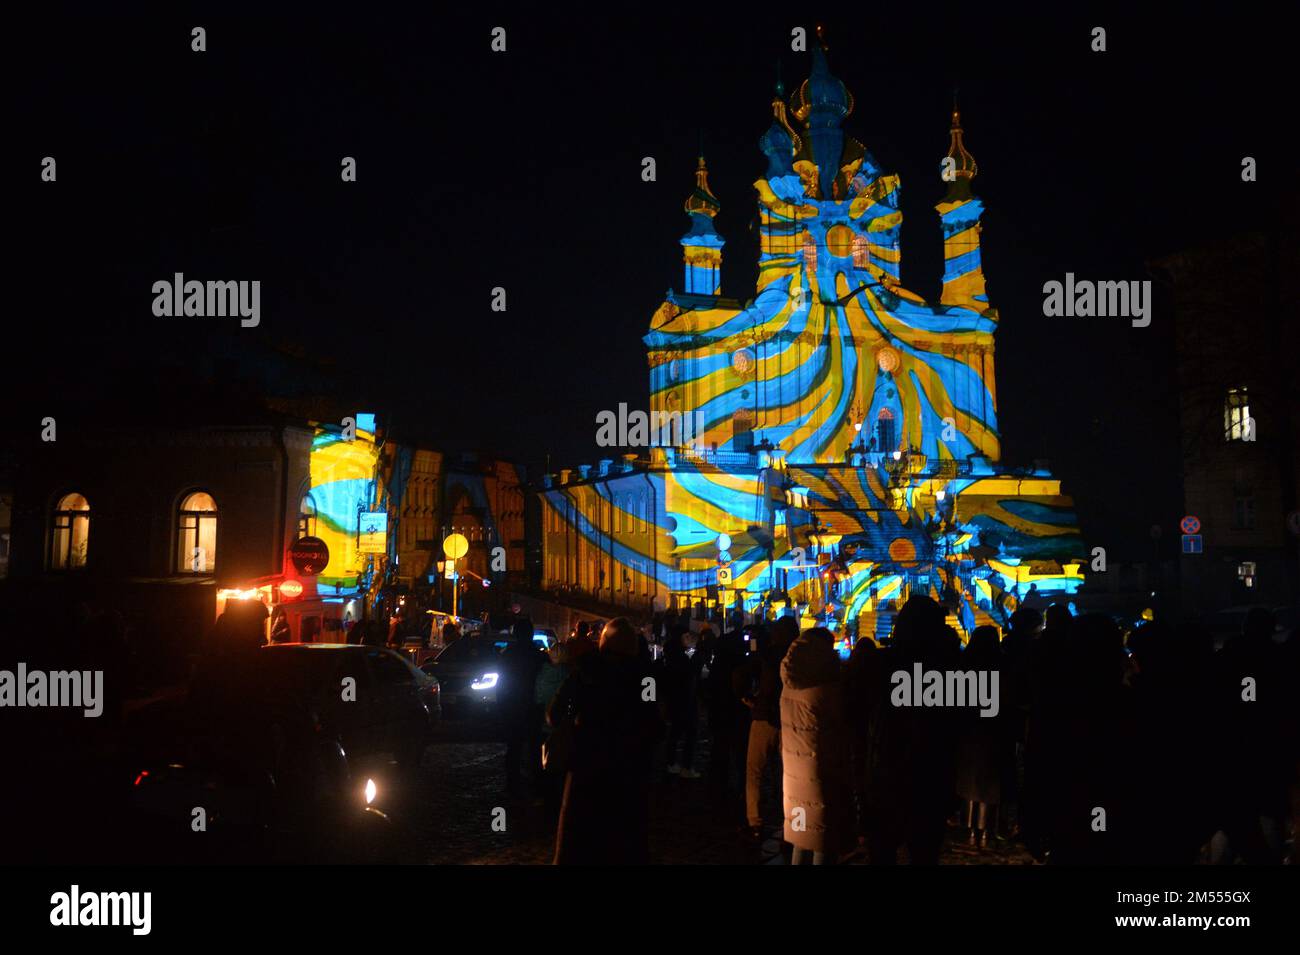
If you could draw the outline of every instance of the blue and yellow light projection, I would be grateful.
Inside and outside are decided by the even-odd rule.
[[[756,185],[760,216],[759,280],[754,298],[745,305],[718,294],[723,241],[712,225],[720,204],[709,188],[703,157],[687,207],[684,292],[671,292],[653,315],[647,335],[652,415],[703,413],[704,432],[692,448],[651,448],[651,457],[561,475],[544,494],[548,585],[575,587],[616,603],[650,596],[687,605],[712,601],[720,578],[723,604],[766,613],[789,612],[849,634],[887,631],[894,612],[911,593],[928,593],[948,606],[952,623],[965,633],[982,622],[1003,622],[1027,595],[1073,594],[1081,584],[1082,545],[1071,504],[1049,473],[1001,470],[993,353],[998,314],[988,301],[980,255],[981,204],[971,189],[977,172],[955,107],[943,167],[947,195],[938,205],[946,261],[940,301],[932,304],[900,285],[900,185],[843,126],[855,104],[820,48],[813,50],[811,75],[786,103],[780,84],[772,101],[773,122],[758,142],[768,166]],[[725,554],[715,544],[722,533],[732,541]]]
[[[358,413],[355,417],[355,433],[345,432],[337,425],[319,425],[315,427],[310,458],[310,494],[316,517],[314,535],[324,541],[330,551],[329,563],[318,579],[318,585],[356,588],[361,570],[361,556],[358,551],[359,515],[380,500],[381,489],[377,486],[376,469],[378,458],[375,437],[375,415]]]

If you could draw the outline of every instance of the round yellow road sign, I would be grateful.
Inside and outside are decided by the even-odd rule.
[[[462,558],[468,553],[468,541],[464,535],[457,533],[453,533],[444,538],[443,545],[444,555],[451,560],[457,560]]]

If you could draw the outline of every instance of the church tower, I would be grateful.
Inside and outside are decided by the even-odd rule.
[[[983,312],[989,308],[980,255],[980,219],[983,209],[982,203],[974,196],[971,185],[977,171],[976,161],[964,145],[960,114],[954,101],[950,134],[950,147],[942,165],[944,178],[949,182],[947,196],[936,206],[941,218],[944,240],[944,270],[941,304],[959,306]]]
[[[720,208],[719,200],[711,193],[705,159],[701,154],[695,175],[696,185],[684,205],[691,222],[690,229],[680,240],[684,250],[684,293],[717,296],[720,292],[720,277],[723,246],[726,242],[716,231],[712,220]]]

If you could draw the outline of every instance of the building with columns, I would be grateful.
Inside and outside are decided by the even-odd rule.
[[[788,100],[779,82],[772,100],[772,123],[758,142],[768,166],[755,185],[760,215],[759,279],[753,297],[744,302],[721,295],[722,239],[712,223],[721,204],[710,188],[703,156],[686,208],[683,285],[656,308],[643,339],[649,363],[649,428],[680,419],[701,422],[689,440],[626,450],[625,455],[547,477],[542,493],[543,586],[617,607],[730,607],[764,615],[791,613],[846,634],[888,632],[894,613],[912,593],[928,594],[949,607],[951,622],[965,633],[981,622],[1005,622],[1020,602],[1072,595],[1082,582],[1083,550],[1070,500],[1045,469],[1011,469],[1001,463],[994,366],[998,314],[988,299],[980,256],[982,204],[972,189],[978,170],[954,106],[945,165],[946,193],[938,206],[945,262],[941,300],[929,303],[900,284],[900,185],[843,126],[855,108],[852,95],[819,48],[813,50],[811,74]]]

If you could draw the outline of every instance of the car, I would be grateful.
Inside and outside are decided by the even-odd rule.
[[[417,765],[434,725],[441,717],[441,689],[436,678],[420,670],[400,654],[385,648],[365,645],[288,643],[263,647],[260,652],[273,672],[283,673],[285,684],[298,680],[306,696],[317,709],[319,720],[336,735],[351,759],[369,762],[385,762],[406,772]],[[346,699],[344,679],[355,680]]]
[[[387,648],[344,644],[289,643],[263,646],[247,664],[225,671],[219,664],[201,673],[192,696],[199,731],[173,759],[138,771],[129,803],[144,832],[167,832],[187,821],[196,806],[204,807],[210,828],[226,836],[212,845],[236,846],[235,861],[246,860],[269,845],[296,847],[291,858],[332,841],[339,851],[352,851],[355,837],[373,847],[374,825],[388,822],[379,804],[417,768],[441,708],[438,682]]]
[[[558,641],[558,637],[555,631],[549,628],[535,628],[533,638],[534,642],[538,645],[540,649],[548,650],[556,645]]]
[[[495,711],[498,701],[497,691],[501,677],[500,656],[507,644],[504,640],[478,636],[466,636],[457,640],[442,650],[435,659],[423,666],[424,672],[436,678],[440,686],[442,707],[450,713],[474,710],[482,712]]]
[[[1216,649],[1223,646],[1227,641],[1241,634],[1247,615],[1257,605],[1243,605],[1224,609],[1203,617],[1200,622],[1212,635]],[[1296,630],[1298,619],[1297,609],[1289,606],[1268,607],[1275,614],[1276,624],[1273,639],[1275,643],[1284,643],[1291,639]]]

